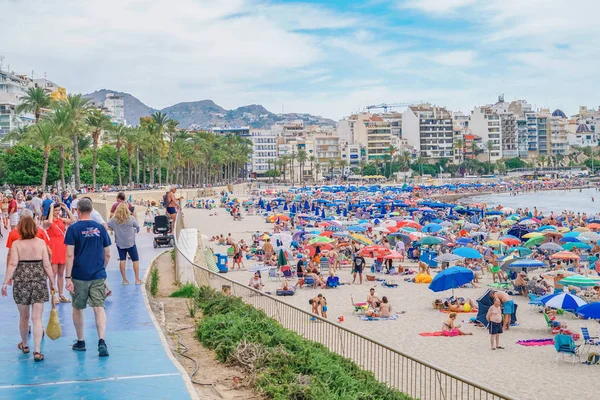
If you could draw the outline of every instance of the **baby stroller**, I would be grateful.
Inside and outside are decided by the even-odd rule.
[[[171,220],[165,215],[159,215],[155,217],[153,225],[153,233],[160,236],[155,236],[153,240],[153,244],[154,248],[165,246],[174,247],[174,235],[169,234],[171,226]]]

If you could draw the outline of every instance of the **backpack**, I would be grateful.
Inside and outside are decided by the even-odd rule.
[[[168,196],[169,192],[165,192],[167,193],[163,196],[163,206],[165,209],[168,205]]]

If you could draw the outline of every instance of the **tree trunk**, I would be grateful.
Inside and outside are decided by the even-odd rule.
[[[170,178],[169,174],[172,163],[172,139],[170,139],[169,144],[168,155],[166,171],[166,177],[165,181],[168,186],[170,183]]]
[[[129,152],[128,155],[128,178],[129,186],[132,187],[133,187],[132,174],[132,152]]]
[[[98,135],[94,133],[93,142],[93,153],[92,174],[92,182],[94,190],[96,189],[96,168],[97,162],[98,142]]]
[[[149,184],[151,185],[154,184],[154,176],[155,172],[154,167],[154,149],[151,149],[149,164],[150,168]]]
[[[140,180],[140,153],[139,148],[136,148],[136,182],[139,186]]]
[[[49,156],[50,151],[44,151],[44,166],[42,180],[42,191],[46,191],[46,184],[48,172]]]
[[[61,189],[64,190],[66,189],[65,175],[64,168],[64,162],[65,150],[63,145],[62,144],[59,148],[59,163],[60,173],[61,185]]]
[[[73,147],[74,155],[73,153],[75,171],[74,169],[75,185],[75,187],[78,191],[80,188],[80,174],[79,157],[78,138],[78,134],[75,134],[73,140]]]
[[[121,163],[121,150],[119,147],[117,150],[117,165],[119,182],[119,186],[122,186],[122,182]]]
[[[142,166],[142,171],[143,183],[145,187],[147,181],[146,178],[146,160],[145,153],[142,158],[143,163]]]

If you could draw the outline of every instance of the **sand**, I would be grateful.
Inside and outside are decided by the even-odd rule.
[[[392,278],[400,286],[392,289],[382,287],[379,282],[365,282],[361,285],[345,285],[335,289],[299,289],[294,296],[279,298],[310,311],[308,300],[320,292],[327,298],[330,320],[344,315],[344,326],[381,342],[404,353],[427,362],[516,399],[566,398],[590,399],[598,397],[598,385],[597,380],[600,375],[600,366],[572,365],[570,361],[556,361],[556,353],[553,346],[535,347],[524,347],[516,344],[517,340],[551,338],[542,314],[531,309],[524,297],[515,296],[514,300],[519,306],[518,316],[519,326],[512,328],[501,336],[501,345],[506,349],[491,351],[487,331],[463,321],[477,314],[459,314],[457,321],[462,323],[464,329],[474,335],[450,338],[442,337],[420,337],[419,332],[439,331],[447,315],[432,308],[432,301],[445,294],[432,292],[424,285],[405,282],[402,276]],[[265,223],[262,217],[245,215],[243,221],[234,221],[224,209],[217,209],[218,216],[209,216],[210,212],[206,210],[184,209],[186,227],[195,227],[209,238],[213,235],[231,233],[236,240],[244,239],[249,243],[253,231],[272,231],[272,224]],[[352,314],[350,295],[357,301],[365,301],[370,287],[375,287],[378,296],[387,296],[395,312],[404,311],[396,321],[362,321]],[[558,319],[567,323],[572,331],[580,333],[580,326],[588,325],[593,333],[599,329],[595,321],[585,321],[562,316]],[[455,295],[476,299],[484,293],[491,278],[485,277],[479,289],[456,289]],[[247,271],[230,271],[226,276],[247,285],[252,274]],[[266,286],[264,290],[274,292],[281,282],[270,282],[265,273],[263,280]],[[350,269],[345,269],[339,274],[341,282],[352,282]],[[205,244],[218,252],[225,252],[227,248],[205,240]],[[251,266],[253,262],[245,261],[245,267]]]

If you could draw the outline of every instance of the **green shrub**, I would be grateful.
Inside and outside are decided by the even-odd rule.
[[[160,278],[159,275],[158,269],[154,266],[151,271],[151,275],[150,290],[152,296],[156,296],[158,292],[158,286]]]
[[[189,283],[187,283],[171,294],[169,297],[184,298],[195,298],[198,292],[198,288],[195,284]]]
[[[305,339],[294,332],[286,329],[263,312],[244,303],[241,299],[231,296],[226,297],[210,288],[200,287],[196,299],[196,305],[203,311],[204,317],[198,324],[195,334],[202,344],[215,351],[218,360],[225,362],[231,360],[231,356],[243,339],[250,343],[260,344],[270,351],[257,368],[255,387],[271,399],[339,399],[384,400],[408,399],[409,397],[377,381],[372,373],[362,369],[352,362],[328,350],[325,346]]]

